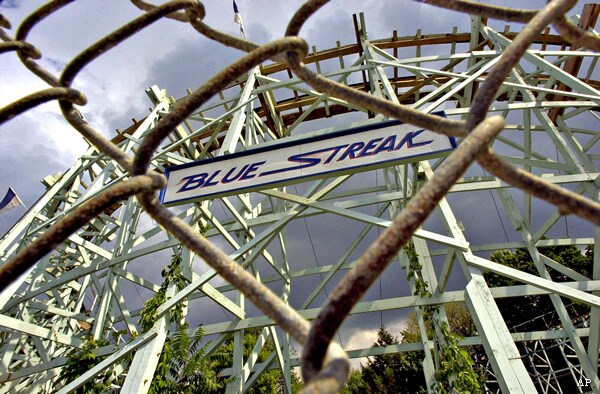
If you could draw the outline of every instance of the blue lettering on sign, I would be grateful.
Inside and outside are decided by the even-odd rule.
[[[342,161],[346,159],[348,157],[350,157],[350,159],[355,159],[356,157],[356,152],[360,150],[365,146],[365,142],[357,142],[350,145],[337,161]]]
[[[234,177],[230,178],[230,177],[237,167],[234,167],[226,174],[221,182],[224,184],[232,182],[238,180],[246,170],[247,169],[249,165],[247,164],[246,163]]]
[[[333,150],[335,152],[327,159],[326,163],[330,161],[333,157],[340,149],[346,145],[336,147],[321,149],[315,151],[293,155],[286,159],[290,162],[297,163],[303,163],[297,166],[274,170],[264,172],[260,174],[261,177],[289,171],[311,167],[320,164],[321,160],[320,158],[310,157],[310,156],[319,154]]]
[[[179,184],[185,181],[184,185],[176,192],[178,193],[183,192],[196,189],[196,188],[201,187],[204,183],[204,181],[208,175],[207,173],[203,173],[184,177],[179,183]]]
[[[368,151],[374,149],[376,144],[384,138],[382,136],[381,138],[377,138],[369,141],[361,151],[358,156],[358,157],[362,157],[374,155],[375,154],[374,152],[370,152]]]
[[[257,171],[260,165],[267,163],[266,162],[266,161],[261,161],[263,162],[252,163],[240,178],[240,180],[250,179],[255,177],[256,175],[252,173]]]
[[[213,181],[213,180],[220,172],[220,170],[216,170],[205,183],[202,187],[207,187],[216,185],[220,182],[216,181]]]
[[[408,149],[431,144],[433,140],[417,142],[413,140],[426,130],[422,129],[417,131],[408,132],[396,146],[396,136],[393,135],[386,138],[382,137],[376,138],[369,141],[367,143],[360,141],[349,144],[339,145],[334,147],[321,149],[309,152],[293,155],[288,158],[288,162],[302,163],[299,165],[268,171],[260,174],[261,177],[306,168],[313,167],[321,163],[322,159],[316,156],[326,152],[332,152],[322,164],[327,164],[334,160],[338,153],[342,152],[337,159],[338,162],[348,159],[354,159],[369,156],[373,156],[386,151],[388,152],[400,150],[405,145]]]
[[[375,149],[374,154],[375,155],[381,152],[385,151],[389,152],[394,150],[394,148],[396,139],[397,138],[393,135],[387,138]]]
[[[418,142],[414,142],[413,139],[425,131],[422,129],[420,130],[408,133],[407,134],[394,149],[395,150],[400,150],[405,143],[409,149],[410,148],[422,146],[429,144],[434,141],[431,141],[433,140]]]
[[[256,176],[255,172],[258,171],[260,166],[266,163],[266,161],[262,161],[243,166],[236,175],[232,175],[238,167],[234,167],[227,172],[220,180],[219,177],[221,170],[217,170],[211,173],[202,173],[189,176],[182,178],[178,184],[184,184],[176,191],[179,193],[202,188],[214,186],[220,183],[225,184],[237,181],[254,178]]]
[[[220,184],[226,184],[266,176],[312,167],[322,164],[327,164],[333,161],[340,162],[347,159],[351,160],[369,156],[375,156],[383,152],[397,151],[403,148],[409,149],[431,144],[434,140],[416,141],[414,140],[426,130],[423,129],[406,133],[398,143],[396,134],[386,137],[375,138],[366,142],[362,141],[325,148],[289,156],[287,161],[295,164],[292,166],[263,172],[259,172],[260,168],[267,161],[262,161],[244,165],[240,168],[234,167],[228,170],[225,174],[221,176],[221,170],[216,170],[210,173],[205,172],[184,177],[178,184],[183,184],[176,193],[186,192],[200,188],[206,188]],[[329,152],[328,156],[322,155]]]
[[[340,145],[336,147],[333,148],[333,153],[325,160],[324,164],[327,164],[332,161],[339,151],[343,148],[349,145],[345,144],[344,145]]]

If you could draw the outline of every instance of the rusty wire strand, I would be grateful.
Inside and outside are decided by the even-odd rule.
[[[518,9],[501,6],[477,3],[465,0],[414,0],[417,2],[425,3],[431,5],[468,14],[481,16],[508,21],[527,23],[534,17],[538,10]]]
[[[348,102],[354,104],[359,104],[363,107],[376,113],[424,128],[429,129],[448,136],[465,136],[467,133],[466,123],[463,121],[442,118],[438,116],[419,111],[404,105],[399,105],[392,102],[346,86],[323,77],[313,72],[304,65],[296,53],[288,53],[287,57],[290,67],[297,76],[305,82],[317,90],[335,97],[342,98]]]
[[[213,96],[226,87],[236,79],[257,65],[277,54],[287,51],[295,51],[305,55],[307,51],[307,45],[305,41],[296,37],[286,37],[264,45],[244,56],[239,60],[225,68],[210,79],[206,83],[184,99],[179,101],[167,115],[160,120],[156,126],[141,143],[135,158],[132,170],[132,174],[142,174],[146,172],[153,152],[157,149],[160,143],[171,131],[175,127],[185,119],[195,110]]]
[[[333,81],[314,73],[302,63],[303,58],[294,52],[288,52],[286,57],[288,65],[299,78],[317,90],[335,97],[342,98],[351,103],[360,105],[368,110],[418,126],[432,130],[450,136],[463,136],[467,134],[466,122],[443,118],[416,110],[408,106],[400,105]],[[286,31],[286,35],[297,35],[305,21],[329,0],[312,0],[306,2],[292,17]]]
[[[527,23],[535,16],[538,10],[534,10],[516,9],[500,6],[476,3],[465,0],[416,0],[416,1],[460,12],[508,21]],[[600,38],[593,33],[585,31],[565,17],[557,17],[552,21],[552,25],[557,29],[564,39],[573,45],[587,48],[596,51],[600,51]]]
[[[202,21],[203,15],[196,15],[193,8],[186,11],[188,15],[185,19],[180,15],[176,17],[172,18],[181,22],[189,22],[196,31],[210,39],[229,47],[235,48],[246,52],[250,52],[258,49],[260,45],[244,38],[233,36],[213,28]],[[141,0],[131,0],[134,5],[141,9],[146,11],[154,9],[156,6]],[[281,54],[277,54],[271,58],[271,60],[284,63],[286,58]]]
[[[328,298],[312,325],[311,331],[302,355],[302,369],[304,381],[310,381],[321,368],[321,361],[324,355],[323,350],[331,340],[349,312],[389,263],[397,254],[467,168],[481,152],[484,152],[495,137],[504,128],[504,119],[499,116],[493,116],[481,123],[464,139],[458,147],[438,168],[433,178],[425,184],[407,204],[391,224],[368,248],[359,259],[357,263],[342,279]]]
[[[46,102],[54,100],[67,100],[78,105],[85,105],[87,102],[87,98],[79,91],[74,89],[61,87],[55,87],[35,92],[20,99],[0,109],[0,125],[14,117],[26,111]]]
[[[174,0],[155,8],[123,26],[94,44],[75,57],[64,69],[59,81],[61,86],[70,86],[74,78],[88,63],[157,20],[178,10],[197,6],[201,15],[204,9],[196,0]],[[131,158],[107,138],[84,121],[74,107],[71,101],[59,100],[59,104],[64,116],[74,128],[80,132],[87,140],[102,152],[108,155],[120,164],[123,169],[128,170],[132,162]]]
[[[208,38],[229,47],[235,48],[246,52],[250,52],[258,49],[260,45],[239,37],[236,37],[220,31],[211,27],[198,19],[192,19],[190,22],[194,29]],[[285,61],[283,55],[279,54],[273,57],[272,60],[281,62]]]
[[[153,193],[143,193],[138,196],[139,201],[149,214],[164,227],[169,229],[184,245],[195,252],[202,258],[226,280],[234,284],[258,307],[279,324],[295,339],[301,342],[305,342],[309,329],[309,323],[287,304],[282,301],[280,297],[268,290],[247,271],[234,261],[222,251],[162,205]]]
[[[490,71],[482,85],[473,98],[466,120],[468,129],[473,128],[482,121],[487,113],[490,106],[496,98],[496,94],[510,73],[514,66],[519,60],[535,39],[551,21],[561,16],[569,9],[575,5],[576,0],[556,0],[551,2],[543,9],[532,18],[522,31],[503,52],[499,60]]]
[[[285,35],[288,36],[297,36],[305,22],[313,15],[322,7],[330,1],[328,0],[308,0],[296,11],[290,19],[286,28]]]
[[[0,40],[7,42],[14,41],[3,29],[0,29]],[[29,44],[24,42],[23,42],[25,44]],[[31,45],[30,43],[29,45]]]
[[[311,325],[265,285],[257,281],[252,275],[159,203],[153,193],[146,193],[138,197],[143,206],[152,217],[191,250],[197,254],[220,275],[239,290],[263,312],[300,343],[305,343]],[[147,171],[151,157],[161,142],[171,131],[176,126],[189,116],[193,111],[250,69],[279,53],[293,51],[303,57],[307,51],[307,43],[298,37],[286,37],[264,45],[246,55],[214,76],[200,88],[176,104],[172,109],[143,140],[136,154],[132,168],[132,174],[142,174]],[[336,392],[341,388],[349,373],[349,365],[347,357],[339,345],[333,343],[325,360],[325,367],[316,381],[322,382]],[[308,387],[304,392],[309,393],[314,391]]]
[[[15,39],[21,41],[25,41],[30,31],[40,22],[63,7],[73,2],[75,0],[56,0],[47,3],[28,16],[19,26],[16,33]],[[53,87],[59,87],[60,85],[57,78],[23,53],[19,52],[18,54],[21,61],[29,70],[47,83]]]
[[[33,27],[52,14],[67,5],[75,1],[76,0],[56,0],[54,1],[48,2],[30,14],[22,21],[17,30],[16,37],[14,37],[18,40],[25,40]]]
[[[421,0],[423,3],[492,18],[527,23],[490,72],[474,98],[466,122],[438,117],[396,104],[334,82],[310,71],[302,62],[307,52],[307,44],[298,35],[306,20],[329,0],[311,0],[302,5],[290,19],[284,38],[262,45],[221,32],[204,23],[205,9],[197,0],[176,0],[157,6],[142,0],[131,0],[144,14],[100,40],[75,57],[66,67],[59,79],[34,62],[41,52],[25,40],[32,28],[49,16],[74,0],[54,0],[36,10],[20,24],[14,40],[0,29],[0,52],[16,51],[22,64],[52,87],[27,96],[0,109],[0,124],[43,102],[58,100],[64,117],[90,142],[132,174],[130,178],[110,186],[69,213],[0,268],[0,291],[70,235],[100,213],[123,199],[136,195],[144,209],[167,231],[200,256],[220,275],[236,287],[264,313],[305,347],[302,356],[302,372],[306,382],[304,393],[334,393],[342,387],[349,373],[348,358],[342,348],[330,340],[354,305],[468,167],[475,160],[500,179],[556,206],[562,214],[573,213],[600,225],[600,204],[549,183],[534,175],[505,163],[488,146],[505,125],[503,119],[497,116],[485,118],[496,93],[524,52],[547,25],[553,24],[565,40],[575,45],[597,50],[600,46],[598,37],[577,27],[563,16],[575,4],[575,0],[554,0],[541,10],[523,10],[479,4],[463,0]],[[213,95],[228,86],[249,70],[267,59],[287,63],[296,75],[314,89],[380,114],[447,135],[465,137],[459,146],[436,170],[434,175],[408,203],[391,225],[367,250],[356,265],[339,283],[314,322],[310,324],[297,312],[224,253],[158,202],[154,192],[165,185],[164,177],[151,172],[150,163],[152,155],[166,136]],[[199,33],[224,45],[249,53],[222,70],[194,92],[176,104],[141,141],[135,156],[131,157],[84,121],[73,104],[84,105],[86,100],[82,93],[70,87],[80,70],[96,58],[160,18],[167,18],[190,24]],[[10,22],[0,14],[0,27],[10,29]]]
[[[449,179],[436,176],[427,183],[407,205],[391,225],[367,250],[359,260],[358,264],[341,280],[323,306],[313,325],[302,355],[302,366],[303,378],[309,382],[320,369],[324,344],[329,343],[344,319],[354,305],[362,296],[416,229],[426,219],[437,203],[467,167],[448,167],[456,155],[463,154],[461,148],[470,137],[467,137],[456,151],[437,170],[436,174],[445,174],[452,169],[447,176],[453,179],[449,185],[444,183]],[[574,0],[558,0],[551,3],[533,17],[522,32],[504,52],[498,62],[492,69],[473,99],[467,118],[467,127],[473,133],[486,123],[485,117],[496,93],[524,52],[538,35],[551,21],[574,5]],[[313,86],[324,87],[331,85],[326,79],[308,71],[294,54],[288,54],[288,60],[294,72],[303,80]],[[411,120],[404,120],[439,132],[439,120],[436,125],[423,126]],[[477,153],[470,152],[470,160],[467,165],[476,159],[476,154],[484,149],[480,144]],[[332,96],[341,93],[342,89],[336,92],[328,91]],[[431,190],[440,190],[441,194],[433,195]],[[495,134],[502,131],[493,128]],[[433,201],[433,206],[427,205]]]
[[[0,44],[0,54],[5,53],[11,51],[16,51],[23,52],[27,57],[35,59],[40,59],[41,55],[40,51],[32,45],[21,41],[7,41]]]
[[[600,204],[566,189],[547,182],[541,178],[515,167],[508,163],[502,160],[490,149],[486,154],[479,157],[478,162],[486,169],[499,178],[512,185],[522,190],[526,190],[532,195],[548,202],[559,208],[559,212],[563,215],[570,214],[574,214],[595,224],[600,226]]]
[[[213,244],[158,202],[154,193],[141,193],[138,198],[145,210],[159,223],[191,250],[197,254],[220,275],[239,290],[263,312],[296,340],[301,343],[306,343],[311,325],[295,310],[263,284]],[[325,377],[338,376],[335,392],[341,388],[349,373],[348,357],[340,346],[333,342],[328,348],[329,342],[324,352],[325,366],[320,375]]]
[[[72,127],[76,129],[84,138],[101,152],[112,158],[116,162],[126,171],[130,169],[133,159],[116,145],[90,125],[82,118],[81,114],[73,105],[72,101],[59,100],[59,105],[63,115]]]
[[[177,10],[193,7],[200,7],[199,14],[203,14],[204,9],[198,1],[194,0],[173,0],[147,12],[108,35],[89,47],[74,58],[65,68],[60,78],[60,83],[65,86],[70,85],[74,77],[88,64],[96,58],[132,36],[139,31],[147,27],[156,21],[169,14]]]
[[[0,27],[2,28],[11,29],[11,24],[9,20],[5,17],[3,16],[5,15],[0,14]]]
[[[116,203],[124,199],[146,190],[154,191],[166,186],[166,179],[160,174],[138,176],[110,186],[76,208],[30,243],[27,248],[20,250],[17,255],[0,267],[0,289],[4,289],[14,280],[29,269],[35,262],[47,254],[61,242],[98,215]]]
[[[585,31],[563,16],[553,21],[553,25],[561,35],[575,47],[583,47],[600,53],[600,37],[588,31]]]
[[[165,15],[165,17],[171,19],[186,23],[190,23],[190,18],[187,12],[175,12]],[[158,6],[148,3],[142,0],[131,0],[131,3],[141,10],[148,12],[152,11],[158,7]],[[202,6],[202,11],[199,15],[199,19],[203,19],[205,15],[204,7],[203,7],[202,3],[198,2],[199,5]]]

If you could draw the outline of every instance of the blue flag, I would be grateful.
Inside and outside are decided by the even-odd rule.
[[[235,0],[233,0],[234,20],[234,22],[238,24],[240,27],[240,33],[245,39],[245,34],[243,26],[243,20],[236,3]]]
[[[0,202],[0,214],[10,210],[21,205],[25,206],[24,205],[20,199],[16,194],[13,189],[9,187],[9,189],[6,194],[4,198]]]

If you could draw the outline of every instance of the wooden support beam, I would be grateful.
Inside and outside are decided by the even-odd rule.
[[[584,4],[583,11],[577,26],[586,31],[590,28],[594,27],[597,21],[600,10],[600,4]],[[582,62],[582,57],[577,56],[568,59],[562,69],[576,78],[581,68]],[[564,106],[550,109],[549,116],[552,122],[556,125],[556,119],[564,113]],[[569,100],[569,98],[558,94],[549,98],[553,101],[560,101]],[[556,89],[568,92],[572,90],[562,82],[557,85]],[[571,45],[571,50],[577,50],[575,46]]]

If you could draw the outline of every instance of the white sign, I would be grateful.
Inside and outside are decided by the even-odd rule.
[[[387,121],[374,124],[270,145],[232,154],[167,168],[165,174],[168,179],[167,187],[160,192],[160,199],[164,204],[173,205],[209,198],[266,189],[313,179],[378,168],[410,161],[423,160],[440,156],[456,147],[455,139],[407,124],[396,121]]]

